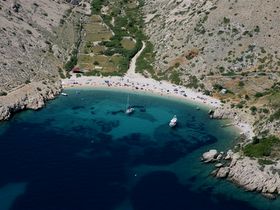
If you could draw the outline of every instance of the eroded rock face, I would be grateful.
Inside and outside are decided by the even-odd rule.
[[[1,24],[0,31],[0,120],[8,119],[13,113],[23,109],[37,109],[43,106],[46,100],[54,97],[60,90],[60,77],[58,72],[65,62],[72,51],[72,47],[77,41],[77,36],[78,30],[75,26],[80,23],[81,19],[85,14],[83,6],[79,5],[80,0],[71,0],[67,1],[63,0],[11,0],[9,1],[0,1],[0,20]],[[83,0],[83,3],[89,4],[91,0]]]
[[[231,170],[227,167],[221,167],[221,168],[217,170],[216,175],[216,177],[221,178],[226,178],[228,175],[230,171]]]
[[[11,93],[6,96],[1,96],[0,99],[0,120],[6,120],[10,118],[14,112],[17,112],[24,109],[31,109],[36,110],[44,106],[46,100],[52,99],[59,93],[61,89],[61,85],[60,80],[56,82],[47,84],[44,84],[40,82],[36,83],[32,83],[21,88]]]
[[[231,161],[229,165],[216,169],[215,176],[221,178],[226,178],[231,181],[249,191],[256,191],[261,193],[270,198],[274,198],[278,194],[280,194],[280,178],[279,173],[276,171],[279,170],[279,165],[260,166],[257,160],[250,159],[249,157],[240,157],[239,153],[234,153]]]

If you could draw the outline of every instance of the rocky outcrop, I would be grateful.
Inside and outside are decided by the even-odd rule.
[[[206,163],[210,162],[215,161],[218,155],[218,151],[214,149],[212,149],[207,152],[203,153],[202,158],[201,156],[201,160],[205,162]]]
[[[215,119],[234,119],[236,116],[238,114],[231,109],[227,109],[223,106],[218,108],[217,108],[213,110],[211,108],[208,113],[208,114],[210,118]]]
[[[59,81],[53,83],[39,82],[28,84],[6,96],[0,96],[0,120],[5,120],[9,119],[12,115],[12,114],[21,110],[27,109],[31,109],[36,110],[44,106],[46,101],[46,100],[53,99],[60,92],[61,88],[61,84]]]
[[[228,175],[230,171],[229,167],[219,167],[221,168],[217,170],[216,175],[217,177],[222,178],[226,178]]]
[[[273,173],[272,169],[276,170],[276,168],[272,166],[270,167],[268,166],[262,167],[258,164],[257,160],[253,160],[247,157],[243,157],[242,159],[233,159],[229,166],[230,167],[223,167],[217,170],[216,176],[222,178],[226,178],[249,191],[255,191],[260,192],[266,196],[269,194],[275,196],[280,193],[280,179],[278,171]],[[225,170],[227,172],[225,175]]]
[[[8,119],[14,112],[25,109],[37,109],[43,106],[47,99],[52,99],[60,90],[60,78],[59,73],[71,53],[73,47],[77,41],[77,35],[79,31],[76,26],[80,24],[81,19],[85,14],[84,10],[91,7],[84,7],[90,4],[90,0],[71,0],[67,1],[57,0],[15,0],[11,1],[0,1],[0,20],[1,24],[0,33],[0,120]]]
[[[252,159],[248,157],[243,157],[238,153],[234,153],[230,150],[223,156],[222,161],[224,162],[222,166],[220,163],[218,168],[216,165],[216,169],[211,173],[215,176],[219,178],[224,178],[234,183],[248,191],[254,191],[262,193],[266,197],[271,198],[275,198],[280,192],[280,164],[266,165],[260,165],[256,159]],[[210,157],[208,152],[206,156]]]

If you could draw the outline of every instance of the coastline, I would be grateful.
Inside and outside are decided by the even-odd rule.
[[[157,81],[153,79],[145,77],[139,74],[130,71],[124,77],[116,76],[101,77],[99,76],[86,76],[76,77],[73,75],[68,79],[62,79],[62,89],[81,88],[85,88],[104,89],[113,90],[130,91],[134,93],[151,94],[168,98],[174,99],[178,99],[184,102],[195,103],[206,107],[212,110],[223,110],[223,105],[220,100],[203,94],[203,93],[192,90],[182,86],[173,84],[167,81]],[[252,127],[249,123],[242,122],[240,119],[234,118],[228,119],[232,120],[231,126],[240,131],[240,134],[245,134],[246,138],[251,139],[254,135]]]
[[[120,90],[124,90],[131,91],[137,93],[150,93],[155,95],[175,98],[182,99],[186,101],[198,103],[206,106],[210,108],[217,108],[222,106],[220,100],[214,98],[181,86],[170,83],[166,81],[156,81],[152,79],[148,78],[134,78],[127,76],[122,77],[116,76],[101,77],[97,76],[88,76],[75,77],[73,76],[69,79],[62,79],[62,85],[63,89],[72,88],[102,88]]]

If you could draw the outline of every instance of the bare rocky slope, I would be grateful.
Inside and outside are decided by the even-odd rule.
[[[280,113],[280,108],[275,101],[280,99],[279,88],[279,72],[280,62],[279,47],[280,29],[278,25],[279,21],[280,1],[274,0],[265,1],[259,0],[252,1],[240,0],[231,0],[227,1],[217,0],[146,0],[143,9],[145,20],[145,30],[154,46],[155,52],[155,58],[154,67],[159,78],[171,80],[176,83],[200,90],[219,98],[228,104],[222,109],[229,113],[225,113],[224,116],[228,116],[235,112],[242,112],[246,119],[251,118],[253,123],[259,121],[255,125],[257,133],[269,131],[274,134],[280,136],[279,123],[279,117],[275,117],[275,113]],[[271,114],[273,120],[268,120]],[[221,94],[222,89],[227,91]],[[219,110],[220,116],[223,115]]]
[[[37,109],[44,105],[45,100],[50,99],[57,95],[61,89],[59,71],[63,67],[63,63],[67,60],[78,38],[78,25],[81,18],[87,11],[85,11],[88,2],[83,2],[75,0],[70,0],[66,1],[60,0],[26,0],[12,1],[4,0],[0,2],[0,65],[0,120],[9,118],[12,112],[27,108]]]

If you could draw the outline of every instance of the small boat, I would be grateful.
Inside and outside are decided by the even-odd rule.
[[[63,92],[60,94],[63,96],[68,96],[68,94]]]
[[[170,119],[169,126],[171,127],[175,127],[177,124],[177,118],[175,114],[171,120]]]
[[[134,108],[129,105],[129,96],[128,94],[127,100],[127,104],[125,114],[127,114],[128,115],[133,113],[134,112]]]
[[[129,115],[130,114],[134,112],[134,108],[130,107],[128,107],[125,112],[125,113]]]

